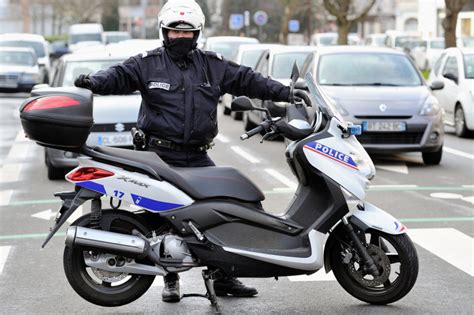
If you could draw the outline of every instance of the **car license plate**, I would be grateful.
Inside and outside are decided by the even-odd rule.
[[[132,136],[130,132],[116,132],[118,133],[100,134],[97,137],[97,145],[112,146],[131,146],[133,145],[133,141]]]
[[[14,81],[0,81],[0,88],[17,88],[18,86],[18,82]]]
[[[390,132],[402,132],[406,131],[406,123],[404,122],[390,121],[367,121],[363,122],[363,130],[365,131]]]

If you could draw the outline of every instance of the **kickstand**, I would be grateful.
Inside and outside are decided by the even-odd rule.
[[[222,314],[219,304],[218,304],[216,295],[214,289],[213,283],[213,279],[212,277],[215,272],[215,271],[212,272],[208,270],[203,270],[202,272],[202,276],[205,283],[206,291],[207,291],[205,295],[203,294],[193,294],[195,293],[187,294],[183,294],[182,298],[187,297],[203,297],[208,299],[211,303],[211,304],[215,309],[215,314]]]

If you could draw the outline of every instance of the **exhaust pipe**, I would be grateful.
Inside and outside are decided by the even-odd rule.
[[[81,246],[106,250],[108,252],[122,254],[126,256],[145,256],[149,246],[148,242],[139,237],[135,236],[112,232],[76,226],[71,226],[67,229],[65,244],[70,247]]]

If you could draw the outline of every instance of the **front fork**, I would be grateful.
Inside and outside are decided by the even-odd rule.
[[[366,269],[372,276],[376,277],[380,275],[377,267],[373,259],[368,253],[366,249],[363,245],[360,239],[355,232],[353,228],[351,223],[348,221],[346,217],[342,217],[342,222],[346,231],[353,242],[356,248],[364,263]]]
[[[50,230],[50,232],[47,236],[42,246],[43,249],[50,240],[59,229],[74,212],[80,206],[88,200],[92,200],[91,211],[92,211],[91,222],[95,222],[94,223],[95,228],[100,227],[101,217],[101,203],[100,199],[102,196],[102,194],[80,187],[78,191],[68,192],[63,192],[55,193],[54,196],[60,198],[63,202],[61,207],[55,219],[55,224]],[[92,221],[93,217],[95,221]]]

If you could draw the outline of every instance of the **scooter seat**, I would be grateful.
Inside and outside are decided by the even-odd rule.
[[[246,177],[237,170],[230,167],[195,167],[191,168],[173,167],[164,162],[157,154],[153,152],[139,151],[101,146],[93,147],[93,152],[97,152],[101,155],[91,157],[101,160],[105,160],[115,164],[119,164],[115,158],[135,162],[127,165],[127,168],[133,168],[138,169],[156,177],[154,174],[150,174],[149,169],[153,169],[160,178],[169,182],[182,190],[195,199],[203,199],[224,197],[233,198],[249,202],[256,202],[264,200],[264,196],[261,190],[257,187]]]

